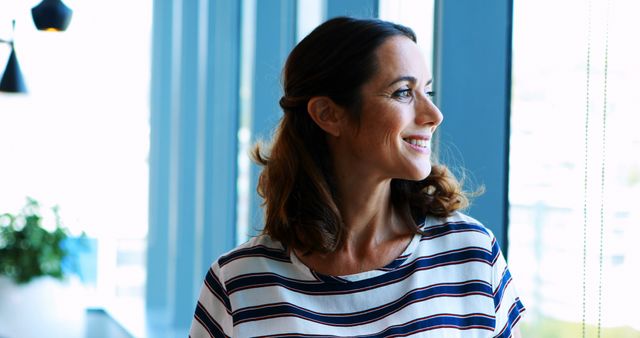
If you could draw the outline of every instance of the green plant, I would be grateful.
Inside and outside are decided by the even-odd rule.
[[[9,277],[19,284],[27,283],[34,278],[41,276],[51,276],[55,278],[62,279],[65,275],[64,265],[69,253],[64,243],[69,237],[67,230],[61,225],[57,207],[51,208],[57,221],[54,231],[48,231],[42,227],[42,220],[39,203],[29,197],[27,203],[20,213],[14,215],[9,213],[0,215],[0,274]]]

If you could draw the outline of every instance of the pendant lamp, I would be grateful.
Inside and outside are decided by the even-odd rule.
[[[16,55],[15,48],[13,47],[13,43],[10,43],[11,47],[11,52],[4,73],[0,82],[0,91],[4,92],[15,93],[26,93],[27,91],[22,74]]]
[[[38,30],[49,31],[65,31],[70,23],[73,11],[69,8],[60,0],[44,0],[39,4],[32,8],[32,17],[35,25]],[[0,92],[21,93],[26,93],[27,90],[17,58],[14,46],[13,38],[6,40],[0,39],[0,43],[5,43],[9,45],[11,49],[10,56],[0,82]],[[13,33],[15,30],[15,20],[12,21]]]
[[[43,0],[40,4],[32,8],[32,15],[34,23],[38,30],[49,31],[65,31],[70,23],[73,11],[69,8],[60,0]]]
[[[0,81],[0,92],[17,93],[26,93],[27,91],[26,87],[18,61],[15,50],[13,39],[7,40],[0,39],[0,43],[4,43],[8,44],[11,50],[9,58],[6,65],[5,70]],[[15,30],[15,19],[12,22],[12,34]]]

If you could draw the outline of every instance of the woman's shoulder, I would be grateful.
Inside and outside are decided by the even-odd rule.
[[[489,228],[476,219],[459,211],[456,211],[447,217],[437,217],[427,216],[420,227],[423,234],[423,240],[439,238],[443,238],[468,242],[476,243],[485,247],[491,247],[495,241],[495,237]]]
[[[251,271],[256,272],[264,269],[269,270],[268,266],[278,263],[291,263],[290,257],[287,249],[279,242],[266,235],[258,235],[250,239],[246,242],[223,254],[212,264],[212,269],[222,272],[228,276]]]
[[[222,255],[218,258],[217,263],[222,267],[235,261],[249,259],[259,257],[277,259],[281,258],[288,252],[281,243],[272,239],[266,235],[259,235],[249,239],[248,241],[242,244]]]

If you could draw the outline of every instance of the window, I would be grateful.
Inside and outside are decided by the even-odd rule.
[[[637,268],[640,264],[640,249],[638,245],[640,216],[637,197],[640,193],[640,137],[635,128],[640,121],[637,113],[640,109],[634,89],[640,76],[640,50],[628,47],[640,28],[636,15],[640,10],[640,4],[634,1],[609,1],[593,0],[589,3],[579,0],[556,2],[546,0],[541,2],[514,1],[513,78],[510,161],[510,235],[509,256],[511,269],[528,311],[523,323],[523,335],[529,337],[578,337],[582,332],[584,191],[587,183],[586,216],[587,240],[585,297],[587,310],[585,318],[587,332],[595,332],[600,321],[604,337],[640,337],[640,323],[636,314],[629,306],[640,301],[636,292],[628,292],[638,286]],[[602,217],[604,221],[602,267],[602,298],[600,319],[598,299],[600,271],[599,258],[601,200],[605,202]],[[603,114],[605,86],[605,56],[608,62],[606,142],[603,159]],[[588,135],[585,140],[586,81],[588,69],[590,74]],[[601,171],[603,160],[605,169],[603,197],[600,193],[602,181]],[[606,51],[607,13],[609,13],[608,42],[608,56]],[[590,63],[587,69],[587,44],[590,40]],[[585,147],[587,147],[587,175],[585,181]],[[591,32],[589,36],[589,15]]]
[[[381,20],[386,20],[404,25],[413,29],[417,36],[418,44],[421,49],[432,72],[433,72],[433,38],[434,16],[434,0],[380,0],[379,5],[379,12]]]
[[[0,38],[9,38],[12,17],[16,19],[15,46],[29,93],[22,95],[0,93],[0,151],[4,159],[0,169],[0,212],[16,212],[26,201],[26,195],[37,199],[46,207],[59,205],[63,223],[76,235],[83,231],[90,237],[97,239],[97,279],[91,284],[95,297],[86,305],[106,307],[115,299],[144,297],[144,258],[147,227],[149,124],[149,81],[150,63],[151,1],[112,1],[101,3],[68,0],[66,4],[75,11],[68,30],[62,33],[37,32],[30,17],[32,2],[16,4],[5,12],[5,2],[0,9]],[[9,51],[3,43],[0,47],[0,60],[3,68]]]

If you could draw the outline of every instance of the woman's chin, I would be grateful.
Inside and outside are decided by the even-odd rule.
[[[421,170],[418,170],[413,173],[407,177],[403,178],[406,180],[413,181],[421,181],[427,178],[431,172],[431,168],[430,165],[427,169],[421,168]]]

